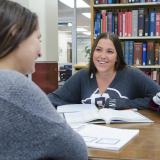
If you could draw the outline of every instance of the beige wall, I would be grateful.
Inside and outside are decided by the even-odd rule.
[[[37,61],[53,61],[57,62],[58,60],[58,0],[13,0],[29,8],[33,11],[36,12],[39,17],[40,31],[41,29],[42,39],[42,50],[43,56]]]

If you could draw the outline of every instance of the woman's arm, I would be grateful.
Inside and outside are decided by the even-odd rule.
[[[121,89],[126,91],[126,95],[125,96],[129,98],[117,98],[112,97],[111,99],[107,99],[106,103],[106,107],[112,107],[117,109],[136,108],[148,108],[150,104],[150,102],[153,96],[159,91],[160,91],[160,86],[155,82],[143,73],[143,72],[133,68],[130,69],[126,71],[125,74],[120,75],[123,76],[118,85],[122,85],[121,88]]]
[[[83,71],[79,71],[67,80],[64,85],[55,91],[49,94],[48,93],[48,97],[53,105],[56,107],[60,105],[69,104],[77,104],[81,103],[81,80],[83,77],[84,76]]]

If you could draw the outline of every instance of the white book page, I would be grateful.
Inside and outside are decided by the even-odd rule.
[[[83,138],[87,146],[93,148],[98,148],[112,150],[119,150],[126,144],[134,137],[139,133],[139,130],[135,129],[120,129],[103,126],[96,125],[90,124],[78,124],[80,125],[75,126],[77,125],[70,126],[79,133]]]
[[[93,120],[98,119],[99,116],[98,113],[99,110],[98,109],[94,104],[72,104],[70,105],[66,105],[58,106],[57,111],[62,115],[63,113],[63,116],[66,120],[68,123],[82,123],[89,122]]]
[[[135,111],[131,110],[116,110],[104,108],[100,110],[99,113],[100,117],[101,117],[107,122],[105,123],[110,123],[110,122],[115,120],[116,123],[116,120],[120,120],[126,122],[153,122],[153,121],[139,113]]]
[[[98,111],[98,108],[93,104],[71,104],[67,105],[62,105],[57,107],[57,111],[60,112],[66,113],[67,112],[73,112],[80,111],[78,112],[85,111]]]
[[[81,112],[69,112],[71,113],[67,112],[69,113],[64,113],[64,117],[68,123],[84,123],[89,122],[93,120],[98,119],[99,115],[98,116],[98,112],[94,111],[88,111],[90,112],[83,111]]]

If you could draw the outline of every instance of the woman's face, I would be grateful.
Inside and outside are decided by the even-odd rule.
[[[117,53],[112,41],[109,39],[100,39],[97,45],[93,54],[93,63],[94,63],[96,68],[99,74],[100,73],[101,73],[113,71],[115,70],[115,64],[117,60]]]
[[[41,38],[40,30],[38,29],[37,29],[26,39],[21,43],[19,45],[14,55],[16,62],[17,60],[16,68],[18,71],[24,74],[30,74],[34,72],[35,72],[35,60],[40,56],[41,56],[40,38]]]

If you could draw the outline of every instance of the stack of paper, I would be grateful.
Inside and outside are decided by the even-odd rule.
[[[136,129],[120,129],[103,126],[91,124],[72,124],[71,127],[75,130],[82,136],[88,147],[101,149],[114,150],[119,150],[125,145],[140,132]]]

